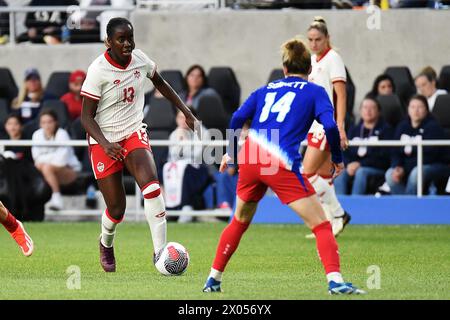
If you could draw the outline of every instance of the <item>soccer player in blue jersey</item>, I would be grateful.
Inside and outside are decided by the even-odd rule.
[[[203,290],[205,292],[220,292],[223,271],[238,246],[243,233],[247,230],[256,211],[257,205],[269,186],[277,194],[282,203],[286,204],[300,216],[316,236],[317,249],[327,277],[329,294],[360,294],[365,292],[342,280],[338,248],[330,223],[327,219],[313,188],[306,177],[301,174],[301,156],[299,152],[300,142],[304,140],[313,121],[318,120],[324,127],[331,151],[335,177],[343,170],[339,131],[333,116],[333,108],[327,94],[323,88],[307,81],[311,68],[311,55],[301,40],[293,39],[282,45],[282,59],[285,78],[271,83],[254,91],[246,101],[233,115],[230,125],[232,130],[239,130],[248,119],[252,119],[248,136],[236,159],[235,144],[235,135],[231,135],[229,151],[222,159],[220,171],[224,171],[229,163],[237,160],[239,167],[236,210],[231,222],[222,232],[211,271]]]

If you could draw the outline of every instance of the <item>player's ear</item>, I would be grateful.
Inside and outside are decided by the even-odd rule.
[[[104,43],[105,45],[108,49],[111,48],[110,40],[109,37],[107,37],[104,39]]]
[[[282,65],[284,66],[282,67],[284,76],[286,76],[288,74],[288,70],[287,70],[286,66]]]

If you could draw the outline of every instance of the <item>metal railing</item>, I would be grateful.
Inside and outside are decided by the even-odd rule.
[[[417,147],[417,196],[422,198],[423,194],[422,186],[423,178],[423,148],[426,147],[436,146],[450,147],[450,140],[423,140],[418,138],[415,140],[409,141],[389,140],[369,141],[365,140],[361,141],[349,141],[349,147],[356,147],[362,146],[371,147],[403,147],[408,146]],[[38,142],[30,140],[0,140],[0,146],[61,146],[84,147],[89,146],[86,140],[73,140],[61,142]],[[200,141],[180,141],[158,140],[150,140],[150,145],[153,147],[167,147],[176,145],[183,146],[224,147],[228,145],[228,140]],[[307,145],[306,141],[302,141],[302,147]]]

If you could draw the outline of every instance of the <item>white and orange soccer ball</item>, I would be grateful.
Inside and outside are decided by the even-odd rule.
[[[176,242],[168,242],[166,246],[157,252],[155,258],[155,266],[158,271],[164,275],[169,276],[181,275],[185,272],[189,264],[190,259],[189,254],[186,248],[182,245]]]

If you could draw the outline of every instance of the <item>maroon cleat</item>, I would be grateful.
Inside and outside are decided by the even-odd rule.
[[[102,267],[105,272],[115,272],[116,270],[116,266],[114,253],[114,249],[113,247],[109,248],[104,246],[103,245],[100,240],[100,262]]]

